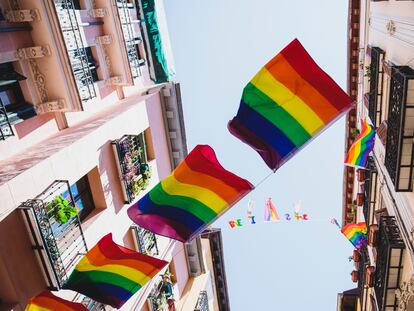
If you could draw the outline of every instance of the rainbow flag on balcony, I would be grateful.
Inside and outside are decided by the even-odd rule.
[[[341,231],[349,241],[353,244],[355,248],[359,249],[363,246],[367,245],[368,238],[367,235],[367,229],[366,224],[365,222],[361,222],[356,224],[352,223],[348,224],[344,227],[341,230]]]
[[[373,150],[375,142],[375,131],[373,126],[365,119],[362,122],[360,134],[357,137],[354,142],[351,146],[347,154],[344,162],[347,165],[365,168],[368,159],[369,153]]]
[[[276,170],[287,161],[309,142],[336,120],[352,106],[352,100],[313,60],[297,39],[295,39],[263,67],[244,88],[240,105],[237,115],[228,124],[229,132],[256,150],[271,169]]]
[[[64,311],[89,311],[86,307],[81,304],[65,300],[52,294],[49,290],[45,290],[38,295],[30,299],[24,311],[57,311],[55,310]]]
[[[253,189],[252,185],[246,180],[224,169],[217,160],[214,150],[209,145],[197,145],[171,175],[164,179],[136,203],[128,209],[128,214],[132,221],[140,226],[157,234],[181,241],[188,241],[203,230],[232,206]]]
[[[70,276],[64,288],[76,291],[99,302],[109,305],[115,308],[119,308],[133,295],[163,268],[169,263],[134,251],[121,246],[113,242],[111,233],[101,239],[79,262]]]

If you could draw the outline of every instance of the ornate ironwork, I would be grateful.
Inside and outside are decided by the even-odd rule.
[[[155,256],[159,254],[156,235],[152,232],[138,226],[134,225],[132,228],[134,231],[137,244],[140,253],[147,254],[145,255]]]
[[[363,210],[364,216],[367,226],[373,223],[373,220],[376,200],[377,182],[377,170],[373,158],[369,156],[367,163],[367,170],[365,171],[366,177],[364,184],[364,197]]]
[[[378,236],[377,252],[376,269],[374,283],[375,292],[379,309],[380,311],[397,310],[397,300],[395,296],[395,292],[399,287],[400,279],[402,272],[403,251],[405,247],[404,243],[401,237],[400,232],[394,216],[381,216],[380,220]]]
[[[137,45],[141,40],[140,34],[135,31],[133,23],[139,23],[139,20],[134,20],[131,14],[131,10],[135,10],[138,15],[138,11],[135,7],[135,4],[131,3],[127,0],[118,0],[116,1],[120,19],[121,23],[122,31],[130,65],[131,70],[133,78],[141,76],[141,71],[140,67],[144,64],[144,60],[140,58],[140,54]]]
[[[125,135],[119,139],[112,142],[115,152],[122,183],[123,190],[125,199],[127,203],[131,203],[136,197],[140,191],[145,189],[148,185],[151,174],[147,161],[145,138],[143,133],[139,135]]]
[[[412,191],[413,187],[412,181],[414,162],[414,128],[411,123],[406,121],[414,116],[414,105],[407,105],[407,96],[409,85],[414,86],[414,70],[407,66],[397,66],[392,68],[392,75],[390,89],[387,136],[386,148],[386,152],[384,164],[397,191]]]
[[[71,271],[74,267],[81,256],[87,252],[87,246],[83,234],[80,221],[78,216],[70,219],[67,223],[61,224],[57,222],[51,212],[47,207],[56,197],[60,196],[64,193],[68,195],[67,199],[70,206],[75,206],[72,193],[71,193],[68,181],[57,180],[34,199],[28,200],[20,205],[26,218],[28,227],[32,237],[33,247],[39,254],[43,268],[47,276],[50,289],[60,289],[66,281]]]
[[[1,98],[0,99],[0,140],[4,140],[9,137],[14,136],[14,132],[8,117],[7,112]]]
[[[369,99],[369,116],[375,127],[376,127],[381,123],[382,113],[382,104],[381,106],[383,87],[383,78],[382,61],[384,57],[385,53],[383,50],[378,47],[371,47],[371,63],[369,69],[370,88]]]
[[[161,292],[162,282],[162,281],[155,285],[151,292],[148,296],[148,300],[150,303],[150,310],[153,311],[170,311],[169,307],[168,300],[167,296],[163,293]]]
[[[209,311],[208,299],[207,292],[205,291],[200,291],[200,293],[194,311]]]
[[[54,0],[55,5],[60,25],[68,53],[72,69],[80,96],[82,101],[86,101],[96,97],[96,94],[94,86],[94,78],[90,66],[87,53],[82,39],[81,30],[78,23],[76,10],[77,8],[73,0]]]
[[[91,299],[91,298],[84,296],[81,302],[89,311],[105,311],[106,309],[105,305],[101,303]]]

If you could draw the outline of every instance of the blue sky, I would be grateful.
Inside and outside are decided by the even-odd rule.
[[[307,310],[328,311],[335,310],[337,293],[355,286],[351,281],[352,264],[347,259],[352,253],[352,246],[329,221],[333,217],[341,219],[343,162],[344,152],[344,119],[342,118],[322,134],[244,199],[219,219],[214,225],[222,228],[224,243],[225,261],[231,307],[233,311],[264,310]],[[243,87],[261,67],[295,37],[299,39],[318,64],[344,88],[346,83],[347,1],[309,0],[294,1],[268,0],[215,0],[203,1],[165,0],[165,5],[176,70],[176,79],[181,85],[188,145],[190,150],[197,144],[210,144],[215,150],[219,160],[224,167],[255,184],[267,175],[270,171],[254,151],[228,133],[226,125],[237,111]],[[302,200],[302,211],[309,215],[309,222],[286,222],[263,224],[264,202],[268,196],[272,197],[280,215],[293,211],[293,203],[298,200]],[[255,202],[254,213],[258,221],[256,225],[247,225],[246,213],[247,201],[250,197]],[[226,222],[236,218],[243,218],[244,227],[232,230]]]

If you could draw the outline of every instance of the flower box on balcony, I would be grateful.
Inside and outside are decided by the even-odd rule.
[[[374,266],[370,266],[366,268],[365,275],[365,285],[369,287],[373,287],[374,284],[375,268]]]
[[[358,251],[359,250],[353,250],[353,261],[356,263],[358,263],[360,259],[360,255]]]
[[[377,224],[373,224],[369,226],[368,233],[368,245],[375,247],[377,243],[378,232],[379,228]]]
[[[358,280],[358,271],[354,270],[354,272],[353,270],[351,274],[352,280],[355,284]]]
[[[363,169],[358,169],[358,181],[361,182],[365,181],[365,170]]]
[[[356,199],[357,206],[362,206],[364,202],[364,197],[365,197],[364,193],[358,193],[357,196],[357,201]]]

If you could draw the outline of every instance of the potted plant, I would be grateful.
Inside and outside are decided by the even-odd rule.
[[[358,271],[354,270],[354,272],[353,270],[351,274],[352,278],[352,280],[355,284],[358,280]]]
[[[68,200],[67,200],[61,196],[58,196],[46,205],[46,210],[49,216],[49,217],[53,217],[59,224],[64,224],[70,220],[78,215],[78,211],[77,208],[69,204]]]

